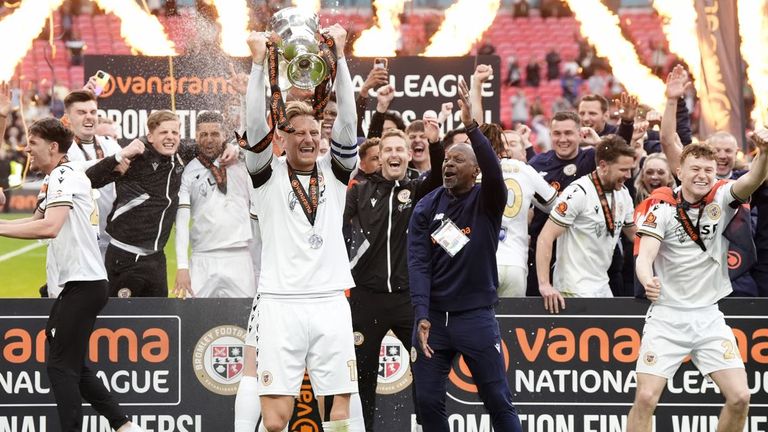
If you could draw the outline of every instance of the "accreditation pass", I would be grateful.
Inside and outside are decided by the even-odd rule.
[[[449,219],[444,219],[441,225],[432,234],[432,239],[436,242],[452,257],[456,255],[469,241],[469,238]]]

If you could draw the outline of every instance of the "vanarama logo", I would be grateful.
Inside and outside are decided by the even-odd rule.
[[[193,352],[193,368],[200,383],[211,392],[222,395],[232,395],[236,394],[244,365],[243,349],[246,332],[243,328],[231,325],[222,325],[214,328],[205,333],[198,341]]]
[[[376,391],[379,394],[392,394],[397,393],[406,388],[412,383],[412,375],[409,369],[409,363],[410,357],[403,344],[390,331],[383,339],[381,344],[379,358],[378,379],[378,383]]]
[[[212,76],[204,77],[192,76],[166,77],[154,76],[110,76],[109,80],[99,98],[109,98],[116,93],[125,95],[162,94],[174,94],[211,95],[226,94],[233,95],[237,92],[228,84],[226,76]]]

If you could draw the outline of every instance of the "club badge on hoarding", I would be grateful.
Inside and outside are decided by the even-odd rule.
[[[205,333],[198,341],[193,352],[193,366],[195,374],[202,385],[211,392],[222,395],[232,395],[236,394],[244,365],[243,349],[246,332],[243,328],[231,325],[222,325],[214,328]]]

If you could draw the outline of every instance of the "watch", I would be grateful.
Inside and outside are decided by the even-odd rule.
[[[473,119],[471,125],[470,123],[467,127],[466,125],[465,128],[467,132],[468,133],[473,131],[479,127],[479,125],[475,119]]]

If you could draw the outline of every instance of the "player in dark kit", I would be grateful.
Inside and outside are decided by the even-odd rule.
[[[521,426],[507,381],[498,324],[493,307],[498,301],[497,290],[498,283],[496,253],[503,211],[507,201],[507,192],[499,162],[490,144],[472,119],[469,92],[463,80],[460,84],[461,117],[472,145],[455,144],[447,151],[442,168],[443,186],[424,197],[415,207],[409,228],[408,242],[409,276],[416,327],[413,344],[421,348],[414,363],[414,378],[416,383],[417,401],[424,432],[448,432],[449,428],[445,406],[447,379],[454,358],[458,353],[463,355],[478,388],[478,392],[491,417],[494,429],[498,431],[521,432]],[[482,182],[476,186],[476,179],[482,170]]]

